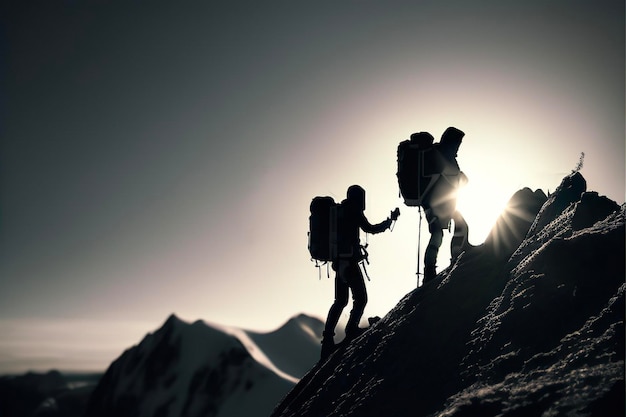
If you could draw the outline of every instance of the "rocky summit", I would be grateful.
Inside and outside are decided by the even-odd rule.
[[[625,411],[624,377],[625,207],[586,189],[586,182],[580,173],[575,172],[565,178],[552,195],[524,188],[515,194],[484,244],[468,248],[432,281],[408,294],[386,316],[349,344],[339,349],[308,372],[274,410],[271,417],[350,417],[439,416],[443,417],[496,416],[623,416]]]

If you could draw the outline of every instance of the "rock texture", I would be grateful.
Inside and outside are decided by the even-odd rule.
[[[548,197],[540,191],[521,190],[514,195],[507,210],[483,245],[468,249],[433,281],[407,295],[389,314],[354,341],[311,370],[274,410],[272,417],[355,416],[456,416],[624,416],[624,377],[625,207],[587,190],[585,180],[579,173],[573,173]]]

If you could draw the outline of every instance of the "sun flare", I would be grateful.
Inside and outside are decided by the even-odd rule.
[[[473,244],[479,244],[484,242],[499,216],[503,213],[513,192],[492,182],[481,181],[469,182],[465,187],[459,189],[457,200],[457,209],[463,216],[468,224],[469,230],[468,240]]]

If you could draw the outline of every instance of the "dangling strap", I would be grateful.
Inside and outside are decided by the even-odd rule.
[[[366,263],[369,264],[369,254],[367,250],[368,243],[367,242],[365,246],[361,245],[360,246],[360,250],[363,257],[359,263],[363,268],[363,270],[368,281],[371,281],[366,268]]]
[[[419,215],[418,236],[417,257],[417,270],[416,274],[417,278],[417,287],[419,287],[420,263],[421,241],[421,234],[422,214],[422,210],[421,206],[418,206]]]
[[[369,264],[369,254],[367,250],[368,245],[367,242],[365,246],[361,245],[360,248],[362,256],[363,256],[362,261],[368,262],[366,263]]]
[[[318,279],[321,280],[321,267],[324,265],[326,265],[327,273],[327,278],[330,278],[329,266],[329,262],[327,261],[321,263],[317,260],[315,260],[315,266],[318,270]]]

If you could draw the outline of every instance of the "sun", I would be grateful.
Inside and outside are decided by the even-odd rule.
[[[459,189],[457,197],[457,209],[464,217],[468,225],[468,238],[469,242],[475,245],[483,243],[499,217],[507,207],[507,203],[513,193],[493,179],[484,178],[477,181],[471,181],[463,187]]]

